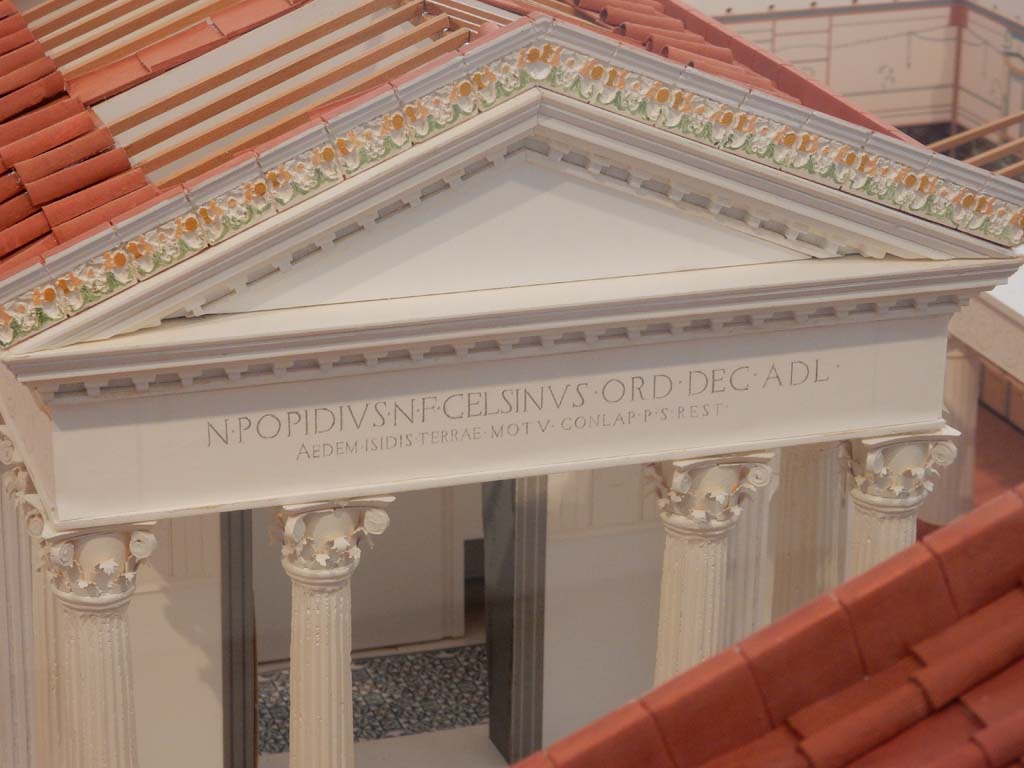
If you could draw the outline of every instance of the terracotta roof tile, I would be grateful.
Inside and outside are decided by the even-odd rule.
[[[30,196],[37,205],[42,205],[78,191],[130,169],[131,165],[127,154],[122,149],[114,149],[25,185]]]
[[[922,765],[922,768],[992,768],[979,746],[973,742],[965,742],[933,760]]]
[[[291,10],[292,5],[285,0],[247,0],[249,1],[212,15],[211,20],[221,33],[227,37],[233,37],[259,26],[267,21]]]
[[[739,647],[752,666],[754,675],[765,698],[773,723],[777,725],[798,710],[863,678],[865,673],[847,613],[833,597],[828,595],[806,604],[778,622],[760,631],[741,643]]]
[[[955,750],[961,745],[967,742],[979,726],[970,714],[960,705],[952,705],[919,722],[850,764],[850,768],[913,768]]]
[[[27,24],[19,14],[15,14],[4,17],[0,20],[0,37],[10,35],[27,28]]]
[[[973,611],[1011,589],[1024,575],[1024,563],[1021,559],[1021,543],[1024,539],[1024,498],[1013,492],[1003,495],[980,507],[958,525],[950,525],[926,537],[923,542],[939,559],[948,580],[956,606],[962,615]]]
[[[548,758],[556,768],[621,768],[626,765],[641,765],[647,768],[677,768],[669,755],[654,720],[646,707],[636,701],[612,712],[585,728],[551,746],[547,751]]]
[[[5,202],[24,190],[23,186],[12,171],[0,175],[0,203]]]
[[[0,280],[4,280],[31,266],[42,264],[42,254],[48,249],[56,245],[57,241],[51,234],[35,241],[28,245],[0,259]],[[0,233],[0,241],[4,235]]]
[[[1015,525],[1024,521],[1024,506],[1016,492],[1010,492],[928,537],[939,540],[933,551],[919,544],[789,616],[657,689],[642,700],[650,710],[678,768],[1009,768],[1024,758],[1024,590],[1019,586],[1024,553]],[[911,653],[874,675],[862,675],[855,634],[866,659],[876,666],[912,645]],[[601,721],[587,728],[588,755],[601,755]],[[788,720],[769,732],[763,710],[766,705],[777,721],[786,712]],[[959,604],[975,609],[958,619],[953,609],[951,587]],[[573,768],[608,765],[590,758],[573,764]],[[642,768],[641,760],[621,760],[621,768]],[[976,566],[991,556],[993,572]],[[1000,537],[1009,539],[1006,552],[995,544]],[[657,706],[658,698],[683,704]],[[945,571],[938,573],[935,566],[941,560]],[[749,660],[749,671],[738,651]]]
[[[50,231],[46,218],[42,212],[38,212],[0,231],[0,256],[4,256],[30,243],[34,240],[45,235]]]
[[[61,243],[66,242],[79,235],[120,215],[136,209],[141,205],[157,197],[159,193],[155,187],[147,185],[119,197],[112,199],[82,215],[52,227],[53,234]]]
[[[1024,710],[1024,658],[961,696],[962,703],[983,723],[994,724],[1016,712]]]
[[[3,203],[0,203],[0,229],[12,226],[16,223],[38,212],[39,208],[31,203],[26,193],[22,193]]]
[[[817,701],[790,716],[788,723],[792,729],[802,737],[807,737],[826,728],[857,710],[880,699],[909,681],[911,673],[920,668],[921,664],[912,657],[907,656],[887,669],[867,677],[843,689],[832,695]]]
[[[113,137],[77,99],[66,98],[62,74],[55,72],[52,60],[37,55],[41,47],[33,43],[24,47],[34,56],[18,57],[21,48],[3,57],[5,61],[29,61],[0,79],[0,119],[0,167],[14,167],[13,171],[0,176],[0,256],[7,254],[11,264],[26,265],[100,216],[109,216],[138,203],[139,196],[114,203],[89,219],[69,223],[72,211],[79,216],[89,211],[68,209],[59,238],[53,234],[53,210],[40,210],[40,204],[56,201],[65,195],[129,167],[124,153],[106,151],[113,147]],[[92,199],[96,206],[110,204],[111,198]]]
[[[977,636],[955,653],[947,655],[912,674],[911,678],[924,692],[935,708],[942,707],[1024,655],[1024,614],[1006,612],[1001,623],[984,635]]]
[[[137,52],[138,61],[151,73],[160,73],[200,55],[225,42],[227,36],[211,23],[199,23]]]
[[[12,70],[7,70],[6,74],[0,75],[0,95],[5,95],[24,87],[56,71],[56,64],[49,57],[42,57],[33,60]]]
[[[657,688],[642,699],[657,724],[678,768],[689,768],[767,734],[771,724],[753,673],[745,658],[735,650],[730,650]],[[688,723],[685,729],[677,727],[680,722]],[[720,727],[725,721],[731,724],[729,728]]]
[[[93,131],[96,127],[96,121],[90,113],[83,111],[27,135],[23,138],[0,147],[0,158],[6,167],[11,168],[17,163],[25,161],[56,148],[67,142]]]
[[[1011,590],[973,613],[966,616],[948,628],[916,644],[912,649],[913,654],[925,664],[935,664],[947,657],[955,654],[968,645],[977,637],[988,635],[995,631],[1002,625],[1005,616],[1024,612],[1024,592],[1020,588]]]
[[[29,159],[17,162],[14,166],[16,172],[26,186],[41,179],[101,153],[114,145],[113,137],[108,130],[103,128],[93,130],[70,141]]]
[[[87,73],[72,80],[68,86],[68,93],[87,104],[94,104],[101,100],[122,92],[150,78],[154,75],[135,54],[100,69]]]
[[[36,41],[13,50],[0,56],[0,72],[9,72],[46,56],[45,48]]]
[[[43,210],[53,227],[75,218],[79,217],[100,206],[106,201],[118,198],[149,185],[144,174],[140,169],[133,169],[113,176],[75,193],[43,206]]]
[[[10,34],[0,36],[0,54],[4,54],[36,41],[30,30],[26,29],[21,29]]]
[[[798,749],[798,738],[788,727],[780,727],[753,741],[703,764],[705,768],[763,768],[767,766],[774,768],[809,768],[810,762]]]
[[[6,120],[64,92],[64,78],[59,72],[54,72],[40,79],[0,97],[0,120]]]
[[[841,768],[915,724],[925,719],[930,712],[928,701],[919,687],[908,682],[849,714],[828,727],[809,736],[801,742],[800,749],[808,757],[815,768]]]
[[[1000,721],[974,734],[973,740],[981,749],[992,766],[1005,766],[1024,756],[1024,710],[1019,710]]]
[[[954,623],[958,616],[939,563],[925,546],[915,545],[890,560],[885,571],[872,570],[839,587],[834,594],[850,615],[855,637],[869,674],[889,667],[909,652],[911,646]]]
[[[22,115],[0,123],[0,146],[4,146],[50,126],[71,116],[85,111],[83,106],[77,99],[59,98]]]

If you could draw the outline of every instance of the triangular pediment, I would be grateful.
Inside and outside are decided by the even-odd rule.
[[[660,204],[655,196],[640,196],[627,185],[608,177],[565,171],[575,169],[524,148],[495,168],[490,168],[369,226],[355,228],[316,253],[291,265],[285,273],[276,273],[202,307],[203,314],[224,314],[483,290],[739,266],[810,258],[776,236],[774,241],[754,236],[745,225],[730,226],[699,209],[686,211],[666,200]]]
[[[202,232],[209,244],[163,266],[143,251],[152,271],[118,287],[117,257],[126,258],[141,238],[100,251],[93,261],[114,292],[19,343],[23,353],[121,336],[174,319],[473,291],[529,285],[565,284],[621,277],[749,267],[778,261],[808,264],[807,281],[815,281],[812,261],[851,256],[915,259],[1006,256],[1005,249],[758,161],[642,123],[600,106],[537,88],[526,90],[422,143],[411,142],[314,192],[276,200],[267,211],[231,222],[231,206],[263,193],[282,168],[293,175],[313,156],[306,154],[266,172],[249,159],[189,196],[211,196],[210,204],[181,213],[155,208],[137,228],[156,226],[169,214],[178,236],[196,219],[214,210],[220,230]],[[743,286],[743,276],[733,271],[730,279]],[[86,242],[80,250],[100,247]]]

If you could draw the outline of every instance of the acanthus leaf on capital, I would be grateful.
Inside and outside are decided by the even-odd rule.
[[[932,490],[942,468],[953,464],[957,456],[957,448],[952,439],[960,433],[948,427],[934,433],[892,436],[861,440],[853,446],[851,467],[854,487],[861,496],[914,505],[921,502]]]
[[[671,462],[647,466],[645,472],[656,493],[658,508],[666,524],[709,533],[728,529],[737,521],[756,492],[768,486],[772,479],[771,462],[774,456],[768,452],[738,455],[729,455]]]
[[[373,497],[314,504],[293,505],[282,508],[276,519],[276,532],[282,543],[282,558],[289,565],[311,572],[328,572],[353,569],[358,565],[364,543],[372,546],[372,536],[383,534],[391,521],[384,508],[394,497]]]

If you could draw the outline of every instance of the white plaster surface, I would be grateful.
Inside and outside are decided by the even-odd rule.
[[[53,407],[60,521],[121,515],[142,518],[198,509],[267,507],[275,503],[398,491],[598,466],[620,465],[816,440],[822,435],[934,428],[940,416],[947,321],[942,316],[845,326],[841,336],[830,326],[723,338],[596,350],[566,355],[432,367],[411,376],[406,371],[252,387],[244,390],[221,390]],[[386,416],[382,425],[347,418],[345,430],[306,437],[300,409],[321,406],[343,413],[377,413],[377,405]],[[525,390],[547,393],[544,406],[510,410],[501,393],[525,403]],[[101,467],[80,460],[102,443],[107,459]],[[414,410],[413,422],[396,414],[395,403]],[[210,424],[233,432],[226,442],[215,435]],[[295,421],[289,411],[299,414],[299,424],[289,436],[283,424]],[[329,456],[314,450],[326,440],[335,451]],[[266,413],[261,436],[239,425],[257,426]],[[337,450],[338,440],[352,442],[358,450]],[[483,393],[489,394],[490,409],[485,415]],[[712,367],[723,371],[712,385]],[[654,400],[656,379],[663,397]]]
[[[713,223],[690,219],[677,208],[655,206],[635,196],[580,180],[518,158],[510,158],[501,168],[482,171],[456,187],[367,230],[348,236],[329,247],[328,252],[299,262],[286,273],[253,284],[244,293],[210,304],[209,313],[228,313],[496,288],[781,261],[807,260],[798,252]]]
[[[654,519],[632,526],[549,537],[547,550],[544,655],[543,741],[546,746],[651,689],[653,683],[664,533],[660,520]]]

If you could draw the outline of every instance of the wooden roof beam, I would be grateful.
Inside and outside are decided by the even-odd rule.
[[[974,140],[985,136],[996,131],[1024,122],[1024,110],[998,119],[982,125],[929,144],[928,148],[936,152],[943,153]]]
[[[310,114],[331,105],[345,100],[407,73],[449,51],[455,50],[470,40],[470,31],[465,29],[459,29],[444,34],[427,48],[405,57],[387,69],[369,76],[350,86],[334,93],[301,113],[282,120],[267,128],[248,135],[229,147],[159,182],[162,186],[181,183],[212,169],[240,152],[260,145],[306,122]],[[144,164],[144,168],[148,171],[152,170]]]
[[[414,44],[444,33],[452,25],[448,16],[438,16],[425,21],[414,29],[382,44],[365,55],[346,63],[326,74],[276,97],[257,103],[243,113],[235,116],[142,162],[141,167],[149,174],[204,148],[317,93],[371,66],[402,52]],[[283,132],[307,120],[307,109],[277,125]],[[329,98],[323,103],[330,103],[348,93],[350,89],[345,89]],[[469,38],[469,30],[459,30],[456,36],[464,42]],[[228,158],[239,150],[236,146],[225,153]],[[208,166],[214,167],[220,159]],[[269,139],[275,135],[271,129]],[[252,144],[262,143],[263,139]]]
[[[159,21],[167,15],[186,8],[191,5],[193,0],[169,0],[141,14],[109,28],[97,30],[96,33],[79,42],[73,47],[52,57],[57,64],[62,67],[93,52],[149,25]],[[73,73],[81,74],[81,67]],[[68,78],[73,75],[69,71]]]
[[[196,8],[191,12],[169,20],[157,28],[138,37],[135,37],[97,57],[90,59],[86,62],[70,68],[65,73],[66,78],[71,80],[89,73],[101,67],[129,56],[192,25],[213,14],[238,4],[245,0],[214,0]]]
[[[184,104],[202,94],[209,92],[270,61],[278,59],[345,27],[356,23],[365,17],[383,9],[396,6],[401,0],[370,0],[326,22],[264,50],[195,84],[187,86],[152,104],[109,124],[109,129],[116,135],[128,130]]]
[[[964,161],[970,164],[977,166],[983,166],[1008,156],[1019,153],[1024,149],[1024,138],[1018,138],[1018,139],[1005,143],[994,148],[970,157]]]

